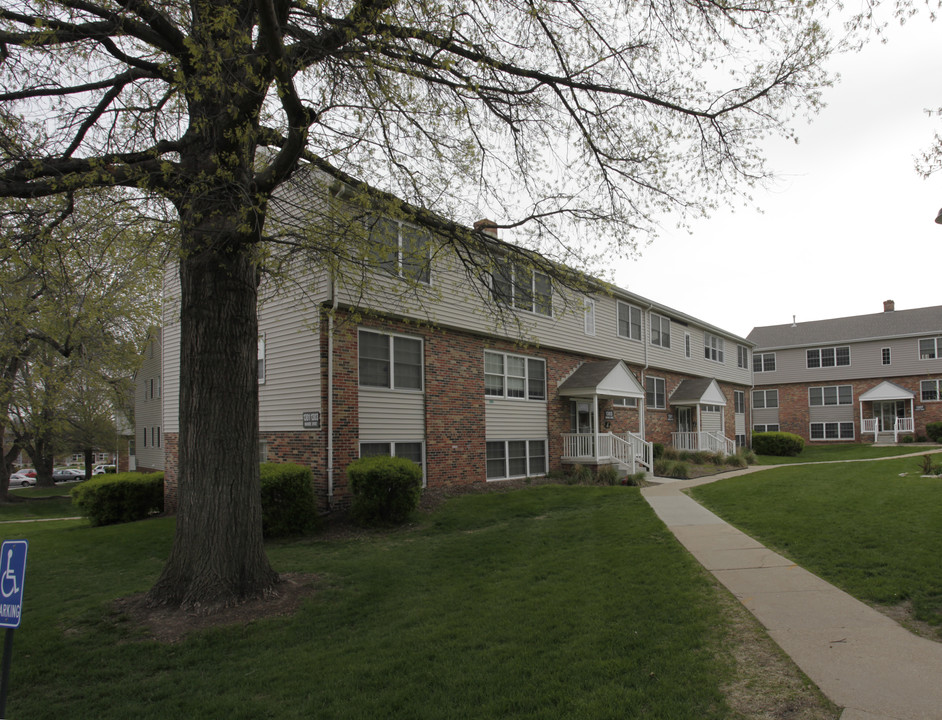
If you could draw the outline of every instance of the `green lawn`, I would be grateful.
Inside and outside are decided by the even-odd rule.
[[[727,706],[722,687],[735,675],[726,620],[715,585],[654,516],[636,489],[547,486],[514,492],[457,497],[409,529],[329,541],[314,538],[268,545],[269,557],[280,572],[317,572],[317,592],[294,616],[257,621],[245,627],[208,630],[169,646],[142,638],[140,630],[110,616],[109,601],[146,590],[158,575],[171,546],[173,518],[93,529],[82,520],[4,526],[4,536],[30,539],[24,617],[16,636],[9,710],[10,718],[384,718],[743,718]]]
[[[830,462],[860,459],[874,459],[892,457],[917,452],[939,450],[938,446],[909,445],[889,446],[876,446],[869,444],[842,444],[806,446],[798,456],[790,457],[758,455],[756,464],[763,465],[775,465],[814,462]]]
[[[0,504],[0,521],[49,518],[72,517],[80,515],[73,506],[69,494],[70,489],[76,484],[57,485],[53,488],[38,488],[34,487],[11,490],[11,496],[23,502],[14,502],[6,504]]]
[[[771,469],[747,476],[730,478],[690,490],[697,500],[745,532],[860,599],[876,604],[894,605],[909,599],[918,619],[942,626],[942,479],[921,478],[919,457],[883,461],[818,465]],[[934,455],[934,463],[942,463],[942,456]]]

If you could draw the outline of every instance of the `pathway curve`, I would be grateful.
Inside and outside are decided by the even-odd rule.
[[[642,489],[642,495],[689,552],[753,613],[774,640],[829,699],[844,709],[840,720],[942,720],[942,644],[914,635],[881,613],[761,545],[688,497],[684,489],[724,478],[756,472],[769,467],[754,467],[690,481],[671,482]]]

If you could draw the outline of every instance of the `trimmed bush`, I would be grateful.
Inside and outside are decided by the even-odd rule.
[[[752,448],[758,455],[785,456],[798,456],[804,448],[804,441],[800,436],[790,433],[780,432],[755,433],[752,438]]]
[[[352,499],[350,513],[353,520],[362,525],[395,524],[404,522],[418,505],[421,494],[422,471],[420,466],[408,459],[384,456],[376,456],[357,459],[347,467],[347,473]]]
[[[926,433],[931,441],[936,442],[942,442],[942,422],[934,422],[926,424]]]
[[[271,538],[305,534],[316,529],[318,523],[316,502],[313,486],[313,476],[309,467],[291,463],[262,463],[260,467],[263,537]]]
[[[124,473],[99,475],[72,488],[70,492],[74,506],[96,526],[137,521],[163,511],[164,491],[164,473],[147,474],[139,473]]]
[[[652,449],[653,453],[653,459],[656,460],[661,459],[664,453],[665,447],[662,443],[653,443]]]

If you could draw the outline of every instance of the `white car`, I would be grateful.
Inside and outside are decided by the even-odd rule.
[[[36,485],[36,471],[32,469],[24,469],[10,475],[9,487],[26,487]]]
[[[103,474],[108,473],[116,473],[116,465],[106,465],[102,464],[96,466],[93,470],[92,475],[94,476]]]

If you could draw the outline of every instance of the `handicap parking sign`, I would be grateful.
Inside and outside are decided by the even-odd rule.
[[[28,543],[26,540],[3,541],[0,551],[0,627],[17,628],[20,624],[23,596],[23,591]]]

